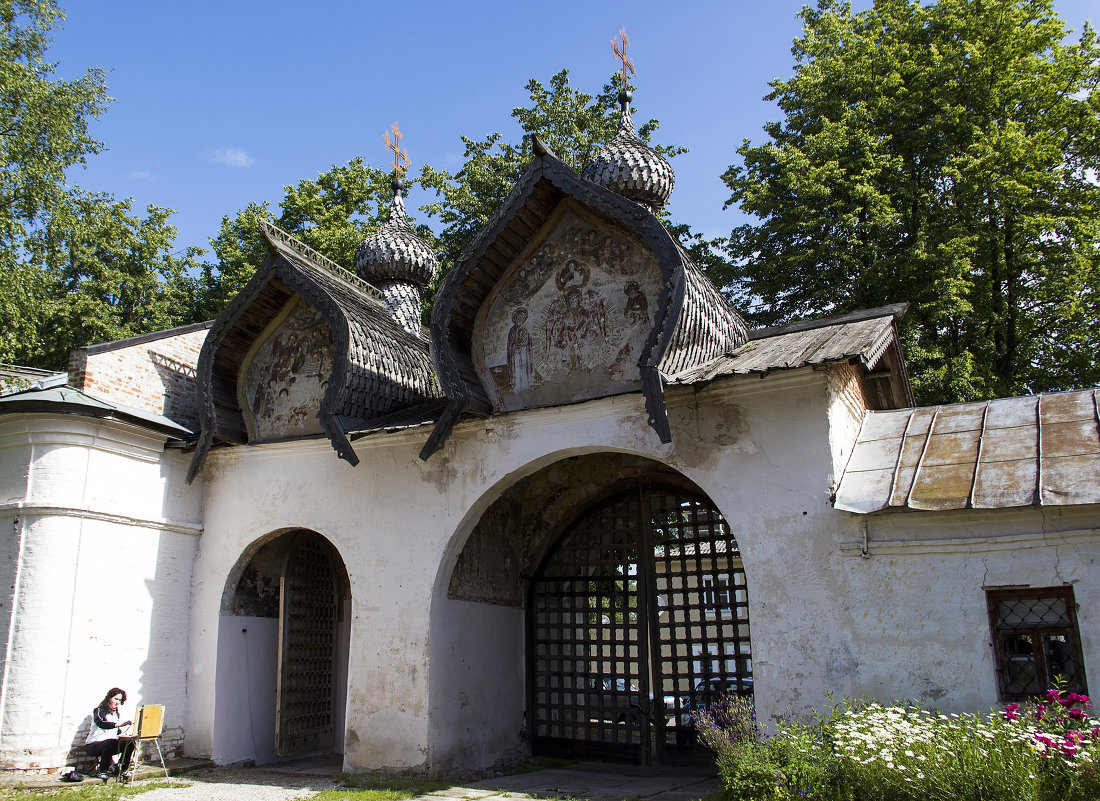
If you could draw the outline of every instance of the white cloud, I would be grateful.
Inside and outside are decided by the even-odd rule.
[[[130,176],[135,179],[145,181],[153,181],[157,180],[157,176],[152,172],[144,170],[131,171]]]
[[[254,157],[249,154],[244,150],[239,148],[218,148],[209,162],[239,168],[246,168],[252,166],[255,161]]]

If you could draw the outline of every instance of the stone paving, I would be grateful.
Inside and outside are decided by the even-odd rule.
[[[445,789],[421,797],[416,801],[526,801],[530,799],[586,799],[597,801],[694,801],[719,792],[720,782],[713,771],[658,769],[596,763],[578,763],[563,767],[548,768],[476,781],[459,782]],[[141,794],[141,801],[285,801],[308,798],[323,790],[336,788],[333,778],[340,773],[339,761],[304,762],[255,767],[216,767],[198,760],[179,760],[169,764],[169,771],[183,787],[161,788]],[[14,787],[21,783],[24,788],[65,787],[57,775],[0,774],[0,787]],[[142,768],[138,781],[163,779],[162,772],[147,765]]]

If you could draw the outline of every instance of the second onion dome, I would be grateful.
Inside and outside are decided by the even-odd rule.
[[[582,177],[642,205],[655,212],[667,202],[673,189],[674,175],[671,165],[663,156],[651,148],[637,135],[630,113],[631,91],[623,90],[618,97],[621,109],[619,127],[615,136],[582,170]]]
[[[416,234],[406,215],[402,194],[404,183],[398,178],[393,181],[393,198],[387,218],[381,227],[362,242],[356,251],[355,268],[360,277],[377,287],[385,295],[387,308],[404,328],[417,336],[421,335],[420,312],[420,290],[429,285],[437,271],[437,256],[425,241]]]

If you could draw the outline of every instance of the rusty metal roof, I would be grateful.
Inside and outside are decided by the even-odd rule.
[[[1016,507],[1033,505],[1056,506],[1100,503],[1100,388],[944,406],[867,413],[835,498],[835,508],[863,514],[891,507],[927,510]]]
[[[726,375],[764,374],[777,369],[788,369],[858,358],[869,369],[873,368],[888,347],[896,341],[895,319],[904,313],[907,303],[888,306],[841,316],[794,323],[787,326],[750,332],[748,342],[732,351],[700,366],[686,369],[666,377],[666,383],[689,384],[708,381]]]

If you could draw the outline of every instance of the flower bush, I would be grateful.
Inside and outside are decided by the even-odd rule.
[[[844,701],[808,723],[781,723],[773,736],[765,737],[756,723],[751,699],[733,698],[695,715],[701,741],[716,753],[727,799],[734,801],[806,797],[834,801],[901,801],[905,799],[940,801],[1092,801],[1100,798],[1100,722],[1091,716],[1092,705],[1088,697],[1056,688],[1041,698],[1025,704],[1010,704],[986,717],[970,714],[941,714],[912,705],[884,706],[874,701]]]

